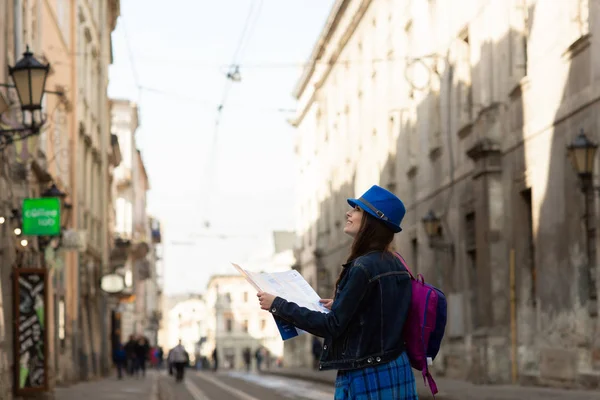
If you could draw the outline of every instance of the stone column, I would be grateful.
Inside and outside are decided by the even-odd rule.
[[[480,138],[466,153],[475,163],[473,183],[475,207],[477,266],[477,291],[478,305],[476,310],[472,310],[478,318],[481,328],[473,332],[474,355],[473,366],[482,372],[478,380],[489,382],[507,382],[510,378],[510,355],[508,351],[509,301],[508,281],[509,273],[506,244],[502,234],[504,222],[504,201],[502,181],[502,156],[499,143],[488,138]]]

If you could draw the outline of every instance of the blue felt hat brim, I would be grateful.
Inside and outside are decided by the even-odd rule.
[[[398,233],[402,231],[402,229],[400,226],[388,221],[383,220],[376,215],[371,209],[358,199],[353,199],[349,198],[347,201],[349,205],[353,208],[357,206],[377,219],[385,223],[394,233]]]

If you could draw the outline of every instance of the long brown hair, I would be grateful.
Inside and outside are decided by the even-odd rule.
[[[352,244],[350,253],[346,261],[349,262],[363,255],[373,251],[390,251],[395,233],[381,221],[363,211],[360,228],[356,235]],[[337,290],[337,287],[343,275],[344,271],[343,269],[336,282],[334,290]]]

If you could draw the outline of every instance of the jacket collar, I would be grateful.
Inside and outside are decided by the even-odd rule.
[[[372,254],[382,252],[378,250],[372,250],[346,263],[342,264],[342,268],[346,268],[354,264],[354,263],[358,258],[367,256]]]

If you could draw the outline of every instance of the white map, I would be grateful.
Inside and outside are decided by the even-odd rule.
[[[238,264],[231,263],[248,281],[257,291],[261,291],[272,294],[311,310],[327,313],[331,312],[319,302],[320,297],[303,277],[295,270],[291,270],[282,272],[266,273],[258,273],[244,270]]]
[[[295,270],[291,270],[282,272],[266,273],[258,273],[244,270],[238,264],[231,263],[247,280],[258,292],[262,291],[277,296],[313,311],[327,313],[331,312],[319,302],[320,297],[303,277]],[[277,325],[283,340],[287,340],[307,332],[292,325],[291,323],[280,320],[276,320]]]

